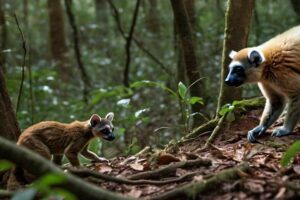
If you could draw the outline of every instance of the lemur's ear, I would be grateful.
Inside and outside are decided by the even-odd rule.
[[[95,127],[99,122],[100,124],[101,118],[99,115],[95,114],[93,114],[90,119],[89,122],[91,127]]]
[[[234,57],[237,53],[236,51],[232,50],[229,54],[229,56],[232,60]]]
[[[114,115],[114,113],[113,112],[109,112],[106,116],[105,118],[110,121],[113,121]]]
[[[262,52],[256,49],[253,49],[249,51],[248,54],[248,59],[250,63],[255,65],[256,66],[257,66],[264,62],[265,60],[265,58]]]

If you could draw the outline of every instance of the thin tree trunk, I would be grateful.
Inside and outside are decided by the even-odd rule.
[[[248,35],[251,23],[252,13],[254,6],[255,0],[228,0],[227,4],[227,8],[225,22],[225,36],[223,46],[222,61],[220,90],[217,109],[217,114],[220,109],[224,104],[228,103],[232,103],[233,100],[241,99],[242,88],[235,88],[227,86],[223,83],[228,73],[228,66],[231,60],[228,56],[231,50],[237,51],[245,47],[247,43]]]
[[[67,63],[66,56],[67,52],[66,39],[64,25],[63,9],[61,4],[61,0],[48,0],[48,4],[49,22],[50,26],[49,31],[50,45],[52,57],[56,65],[60,77],[64,82],[68,82],[71,78],[72,77],[70,67]]]
[[[291,2],[293,9],[295,12],[297,16],[297,21],[300,22],[300,1],[298,0],[291,0]]]
[[[83,97],[85,102],[87,102],[87,99],[89,91],[91,86],[90,82],[90,78],[89,78],[84,65],[81,57],[81,53],[79,43],[79,34],[77,28],[75,17],[72,10],[71,6],[72,2],[71,0],[65,0],[66,10],[70,25],[71,25],[73,36],[73,40],[74,48],[77,64],[78,67],[81,74],[81,78],[83,82]]]
[[[28,9],[29,3],[28,5],[28,0],[23,0],[23,18],[26,29],[28,28]]]
[[[136,23],[138,15],[138,13],[140,5],[140,0],[137,0],[133,16],[131,25],[130,30],[127,37],[126,38],[125,50],[126,52],[126,58],[124,72],[123,77],[124,75],[123,84],[127,87],[128,87],[130,83],[130,77],[129,79],[130,72],[131,54],[131,46],[134,30]]]
[[[15,113],[12,106],[8,93],[6,86],[5,79],[2,69],[1,62],[0,64],[0,136],[8,139],[14,141],[16,141],[20,134],[20,132]]]
[[[195,41],[192,33],[192,29],[190,24],[188,15],[185,8],[184,0],[171,0],[171,4],[173,9],[173,12],[178,33],[184,60],[185,65],[185,69],[188,80],[189,85],[195,83],[190,89],[190,95],[195,96],[202,97],[203,95],[201,92],[203,88],[201,82],[195,82],[201,77],[199,72],[195,48],[194,43]],[[201,104],[193,104],[191,108],[193,113],[200,112],[203,107]],[[202,118],[199,117],[199,115],[195,115],[194,120],[194,125],[198,124],[202,122]]]
[[[1,51],[5,50],[6,46],[6,41],[7,35],[6,24],[5,20],[4,9],[3,4],[4,4],[3,0],[0,0],[0,66],[3,70],[4,73],[5,71],[5,54]]]
[[[152,33],[156,35],[159,35],[160,31],[160,21],[158,13],[157,2],[159,1],[155,0],[149,0],[144,2],[147,4],[145,5],[149,7],[147,8],[146,21],[146,26],[148,30]]]

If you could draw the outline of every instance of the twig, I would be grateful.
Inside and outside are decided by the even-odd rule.
[[[205,144],[203,148],[206,149],[209,145],[213,143],[218,136],[224,123],[225,117],[226,119],[226,115],[223,115],[220,119],[217,125],[208,139]]]
[[[79,45],[79,37],[76,22],[76,20],[71,7],[71,0],[65,0],[66,10],[67,16],[72,29],[72,33],[74,46],[75,57],[76,56],[77,65],[81,74],[81,76],[83,83],[83,97],[85,102],[87,102],[88,93],[91,85],[90,82],[90,80],[86,71],[83,63],[81,57],[81,53]]]
[[[206,191],[210,190],[210,189],[219,187],[222,183],[232,180],[240,179],[239,178],[239,171],[243,171],[244,172],[249,170],[250,168],[248,164],[242,164],[242,165],[222,171],[218,173],[212,177],[204,181],[193,183],[188,184],[178,188],[172,190],[157,196],[150,198],[152,200],[156,200],[177,199],[186,199],[190,198],[196,199],[197,196]]]
[[[26,40],[25,40],[23,32],[21,28],[16,14],[14,13],[13,15],[17,26],[20,34],[21,36],[22,42],[22,46],[24,53],[23,53],[22,70],[21,82],[19,87],[19,91],[17,99],[16,114],[19,111],[21,99],[23,88],[23,86],[25,78],[25,66],[27,50],[26,47]]]
[[[192,138],[204,132],[211,131],[214,129],[217,124],[219,120],[219,118],[215,118],[196,128],[190,133],[185,136],[184,139],[187,139]]]
[[[172,183],[189,180],[190,179],[194,176],[200,172],[194,172],[186,174],[184,176],[167,180],[160,181],[152,180],[132,180],[124,178],[118,177],[118,178],[93,171],[89,170],[81,169],[69,169],[69,172],[80,177],[86,178],[87,177],[92,177],[98,179],[102,179],[100,180],[94,180],[92,181],[101,182],[101,180],[103,180],[117,183],[121,184],[138,185],[148,184],[155,185],[163,185],[167,184]]]
[[[123,81],[124,85],[128,87],[129,85],[129,74],[131,58],[131,48],[132,38],[138,15],[138,13],[140,5],[140,0],[137,0],[134,12],[131,26],[129,32],[128,36],[126,38],[125,50],[126,52],[126,59],[124,71],[124,79]]]
[[[34,107],[33,90],[32,76],[31,63],[31,58],[30,60],[31,54],[30,47],[29,45],[28,61],[28,69],[29,81],[29,85],[30,103],[29,108],[30,106],[30,116],[31,124],[35,123],[34,122]]]
[[[205,159],[198,159],[196,160],[191,160],[172,163],[164,167],[151,171],[143,172],[129,176],[128,179],[134,180],[141,179],[157,179],[166,177],[166,176],[174,174],[178,168],[190,168],[202,166],[210,166],[211,164],[211,160]]]
[[[133,34],[132,36],[132,40],[134,41],[138,48],[140,48],[145,53],[155,62],[160,66],[162,70],[163,70],[168,74],[172,75],[173,73],[152,53],[147,49],[144,46]],[[117,27],[123,38],[126,40],[126,36],[121,24],[120,18],[118,10],[111,0],[108,0],[109,5],[110,3],[111,10],[112,8],[114,18],[116,22]]]

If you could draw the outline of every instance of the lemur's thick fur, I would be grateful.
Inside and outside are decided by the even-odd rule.
[[[297,26],[283,33],[256,47],[248,48],[243,49],[237,52],[233,52],[229,55],[232,59],[230,66],[229,64],[230,71],[226,80],[227,80],[229,84],[237,86],[245,82],[257,82],[261,91],[266,98],[266,105],[261,120],[260,125],[248,132],[248,139],[253,142],[257,136],[263,134],[266,130],[280,115],[287,104],[287,113],[285,119],[284,125],[273,132],[273,136],[283,136],[291,133],[293,130],[300,117],[300,26]],[[235,70],[240,67],[242,69]]]

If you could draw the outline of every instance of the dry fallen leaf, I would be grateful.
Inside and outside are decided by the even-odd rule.
[[[131,163],[133,164],[129,164],[130,168],[132,168],[134,170],[139,171],[143,171],[144,170],[144,166],[142,164],[138,163]]]
[[[165,153],[160,155],[159,156],[157,164],[160,165],[166,165],[171,163],[172,162],[179,162],[180,160],[180,159],[172,155],[172,154]]]
[[[274,199],[282,199],[286,191],[286,188],[285,187],[281,187],[276,195]]]
[[[137,198],[141,197],[142,193],[142,191],[140,190],[136,190],[138,189],[134,188],[128,193],[126,194],[131,197]]]
[[[300,175],[300,165],[297,165],[293,166],[293,168],[294,172],[298,175]]]
[[[101,173],[110,173],[112,171],[112,167],[109,167],[111,166],[100,164],[102,165],[97,165],[95,166],[95,170]]]

